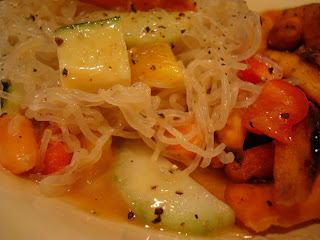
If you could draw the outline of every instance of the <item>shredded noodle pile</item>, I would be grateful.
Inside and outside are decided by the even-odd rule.
[[[0,76],[2,82],[9,82],[15,88],[22,89],[18,92],[8,93],[0,89],[0,98],[19,102],[25,116],[38,122],[49,121],[51,126],[44,131],[40,149],[40,155],[42,160],[50,138],[64,142],[68,151],[74,153],[71,164],[55,174],[39,178],[41,191],[49,195],[55,195],[66,191],[77,179],[82,171],[94,164],[100,159],[104,146],[113,135],[129,139],[141,139],[154,150],[153,161],[161,154],[174,158],[166,149],[167,146],[179,144],[197,155],[183,173],[189,174],[198,166],[207,167],[213,157],[218,156],[223,163],[233,162],[233,154],[224,152],[225,145],[221,143],[215,146],[215,131],[222,129],[225,125],[231,109],[249,106],[256,98],[262,87],[241,81],[236,74],[238,70],[244,70],[246,66],[238,62],[252,56],[258,48],[261,39],[259,15],[248,9],[244,1],[238,0],[205,0],[197,1],[198,12],[194,13],[191,18],[193,28],[185,32],[176,44],[174,50],[185,76],[185,88],[152,91],[149,86],[143,83],[136,83],[128,88],[118,84],[109,89],[100,89],[98,94],[90,94],[79,90],[62,88],[60,83],[56,47],[53,35],[55,29],[62,26],[85,21],[86,15],[99,9],[76,1],[58,0],[35,0],[29,1],[5,0],[0,2],[0,50],[1,54],[0,63],[1,67]],[[91,152],[82,147],[78,136],[82,134],[95,146]],[[200,131],[203,140],[200,147],[189,142]],[[194,126],[191,131],[184,135],[175,127],[186,125]]]

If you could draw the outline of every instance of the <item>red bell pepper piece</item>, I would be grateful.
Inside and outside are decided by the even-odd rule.
[[[268,80],[266,83],[256,101],[250,106],[246,115],[242,120],[243,127],[256,134],[264,134],[281,142],[285,143],[289,143],[291,139],[291,130],[294,125],[304,119],[308,112],[309,104],[305,94],[298,88],[289,83],[282,80]]]
[[[268,80],[275,79],[281,79],[282,77],[282,71],[279,71],[280,67],[274,62],[270,59],[269,58],[258,55],[254,55],[248,59],[241,61],[241,63],[245,63],[248,67],[244,70],[242,70],[238,71],[238,77],[244,81],[250,82],[254,84],[261,83]]]
[[[62,143],[58,141],[50,140],[45,154],[44,161],[44,167],[42,171],[41,172],[42,175],[45,175],[53,173],[58,171],[70,164],[73,154],[71,153],[67,153]]]

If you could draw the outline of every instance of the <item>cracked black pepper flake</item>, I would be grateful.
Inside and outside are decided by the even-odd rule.
[[[199,218],[197,214],[195,214],[195,218],[198,219]]]
[[[131,60],[133,64],[136,64],[136,61],[133,59]]]
[[[184,193],[181,191],[177,190],[175,193],[178,195],[182,195]]]
[[[271,66],[268,70],[271,75],[274,71],[274,68],[272,67]]]
[[[33,72],[37,72],[38,70],[35,68],[33,68]]]
[[[161,222],[161,216],[159,215],[154,219],[153,218],[152,223],[156,224],[157,223]]]
[[[62,75],[66,77],[68,76],[68,71],[65,67],[62,72]]]
[[[268,206],[272,207],[270,206],[272,206],[272,202],[268,200],[267,201]]]
[[[179,14],[180,17],[184,17],[185,15],[186,14],[182,12],[180,13]]]
[[[165,118],[165,115],[161,113],[158,114],[158,115],[163,118]]]
[[[65,41],[61,38],[57,37],[55,37],[55,41],[57,45],[57,46],[61,46],[61,44]]]
[[[166,29],[166,27],[161,25],[162,26],[158,26],[158,28],[161,28]]]
[[[156,190],[157,186],[155,185],[153,186],[151,186],[151,190]]]
[[[209,49],[208,54],[211,54],[211,51]]]
[[[132,12],[136,13],[137,11],[134,4],[131,4],[130,7]]]
[[[153,65],[151,65],[150,68],[153,72],[154,71],[156,70],[156,67]]]
[[[176,46],[172,43],[169,45],[171,45],[171,49],[172,49]]]
[[[181,31],[182,35],[186,30],[184,29],[182,29]]]
[[[253,124],[250,120],[249,125],[253,128],[254,128]]]
[[[185,223],[186,222],[183,222],[179,225],[182,227],[184,227]]]
[[[150,27],[147,26],[145,29],[147,33],[150,31]]]
[[[155,215],[159,215],[163,214],[163,208],[162,207],[158,207],[156,208],[155,209],[154,215],[155,213]]]
[[[30,14],[29,18],[33,21],[35,21],[36,18],[35,17],[33,14]]]
[[[135,215],[134,212],[130,211],[128,214],[128,219],[132,219]]]
[[[281,116],[283,118],[287,118],[285,119],[289,118],[289,113],[282,113]]]

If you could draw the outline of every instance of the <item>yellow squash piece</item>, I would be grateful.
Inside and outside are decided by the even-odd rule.
[[[320,103],[320,84],[319,86],[320,78],[320,70],[313,65],[304,61],[297,55],[293,53],[287,52],[283,52],[271,50],[268,50],[263,54],[276,62],[283,67],[283,72],[284,78],[289,78],[291,77],[299,79],[298,87],[303,91],[304,91],[308,98],[312,101],[319,105]]]
[[[155,44],[144,46],[132,48],[129,52],[130,64],[131,71],[132,83],[139,82],[143,82],[147,84],[151,87],[164,88],[174,88],[183,86],[184,82],[184,78],[183,73],[175,57],[169,44],[163,43],[155,43]]]
[[[55,31],[55,39],[58,46],[58,55],[62,86],[68,88],[74,88],[93,93],[97,93],[100,88],[106,89],[111,87],[116,84],[121,84],[125,86],[130,86],[131,82],[130,77],[130,67],[128,59],[127,49],[123,37],[119,18],[113,18],[109,19],[72,25],[60,28]]]

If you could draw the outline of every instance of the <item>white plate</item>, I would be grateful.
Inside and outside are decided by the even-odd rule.
[[[70,240],[75,239],[79,240],[122,239],[176,239],[181,238],[176,235],[154,231],[147,230],[143,228],[130,225],[122,224],[97,218],[76,209],[65,203],[53,198],[46,198],[39,194],[36,184],[14,177],[0,170],[0,240],[49,240],[66,239]],[[269,9],[276,9],[293,6],[301,5],[305,3],[320,2],[313,0],[247,0],[248,6],[252,9],[258,11]],[[286,239],[292,239],[298,237],[294,239],[320,239],[320,224],[316,224],[286,234]],[[278,235],[269,235],[268,237],[274,239],[278,239]]]

